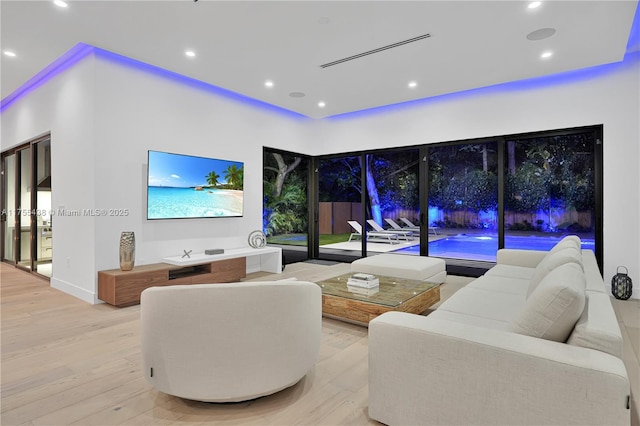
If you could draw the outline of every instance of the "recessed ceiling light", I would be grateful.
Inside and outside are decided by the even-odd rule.
[[[327,105],[326,104],[324,101],[321,101],[317,103],[318,107],[323,108]]]
[[[408,83],[408,87],[412,89],[416,87],[417,87],[417,82],[413,81],[412,81]]]
[[[195,52],[191,50],[187,50],[186,52],[185,50],[185,55],[189,57],[194,57],[196,56]]]
[[[540,58],[545,59],[546,59],[550,58],[553,54],[553,52],[549,51],[544,51],[540,56]]]
[[[16,54],[12,51],[6,50],[2,52],[4,53],[4,55],[11,57],[16,57]]]
[[[528,6],[529,9],[534,9],[539,7],[543,3],[540,1],[533,1],[535,2],[531,2]]]
[[[264,86],[268,88],[272,88],[274,85],[273,81],[269,80],[267,80],[266,82],[265,80]]]
[[[54,3],[55,5],[59,7],[64,8],[68,7],[68,5],[65,1],[59,0],[55,0]]]

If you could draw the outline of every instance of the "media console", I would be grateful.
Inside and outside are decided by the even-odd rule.
[[[225,250],[223,254],[209,255],[202,253],[192,254],[188,257],[175,256],[162,259],[163,263],[136,266],[130,271],[123,271],[118,269],[98,271],[98,298],[103,301],[112,305],[120,307],[134,305],[140,303],[140,294],[144,289],[154,286],[217,283],[240,281],[249,272],[265,271],[279,274],[282,270],[282,253],[279,247],[266,247],[261,249],[245,248]]]

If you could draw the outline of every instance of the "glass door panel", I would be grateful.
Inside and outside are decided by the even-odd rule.
[[[318,184],[319,188],[318,199],[319,255],[334,255],[354,257],[362,257],[362,238],[366,238],[365,228],[362,222],[362,192],[360,156],[346,156],[337,158],[325,159],[318,161]]]
[[[497,142],[487,142],[485,143],[462,144],[434,147],[429,147],[429,208],[428,217],[429,235],[428,252],[429,256],[482,261],[495,261],[498,247],[498,181]]]
[[[592,132],[552,136],[507,141],[505,159],[505,248],[548,250],[566,234],[577,234],[582,238],[583,248],[595,250],[595,151],[596,135]]]
[[[52,239],[53,227],[51,215],[51,169],[50,146],[50,140],[46,140],[35,144],[36,158],[36,177],[37,193],[35,210],[36,228],[36,252],[35,264],[36,272],[51,278],[52,272]]]
[[[18,238],[17,264],[26,268],[31,269],[32,258],[31,253],[31,222],[32,204],[31,200],[32,194],[32,181],[31,176],[32,172],[31,161],[31,148],[30,146],[17,152],[20,167],[19,176],[19,191],[18,222],[17,228],[19,233]]]
[[[397,254],[414,255],[420,255],[420,229],[418,225],[420,216],[419,177],[419,150],[409,150],[398,152],[392,152],[367,155],[367,227],[377,238],[368,240],[367,251],[369,255],[377,252],[388,252]],[[384,237],[384,232],[392,235],[391,241]]]
[[[3,260],[15,263],[15,248],[17,235],[16,230],[16,154],[12,154],[4,157],[3,166],[3,194],[4,192],[2,219],[3,233]]]
[[[268,243],[286,247],[287,252],[295,251],[300,253],[287,253],[286,259],[295,254],[295,258],[308,259],[308,172],[309,162],[307,158],[290,153],[283,153],[266,149],[263,153],[263,192],[264,196],[263,209],[263,230],[267,236]]]

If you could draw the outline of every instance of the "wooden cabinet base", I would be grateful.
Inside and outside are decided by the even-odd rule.
[[[132,271],[123,271],[119,269],[98,271],[98,298],[109,304],[120,307],[134,305],[140,303],[141,292],[148,287],[185,284],[221,283],[238,281],[246,276],[246,257],[239,257],[184,267],[180,267],[164,263],[136,266]]]

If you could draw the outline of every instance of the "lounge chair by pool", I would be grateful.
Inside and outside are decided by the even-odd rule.
[[[408,226],[406,227],[411,227],[413,228],[418,227],[418,226],[414,224],[406,218],[402,217],[398,219],[400,220]],[[437,228],[435,227],[429,226],[428,229],[429,231],[433,231],[434,235],[438,235],[437,232]]]
[[[383,233],[390,233],[398,235],[398,238],[402,238],[408,241],[413,239],[413,232],[410,230],[386,230],[379,225],[376,221],[371,219],[366,221],[376,232]]]
[[[398,238],[398,234],[389,233],[389,232],[384,233],[378,232],[367,232],[367,239],[381,239],[392,244],[399,242]],[[355,232],[351,233],[348,241],[350,242],[355,237],[362,238],[362,227],[360,223],[356,221],[346,221],[352,227]]]

